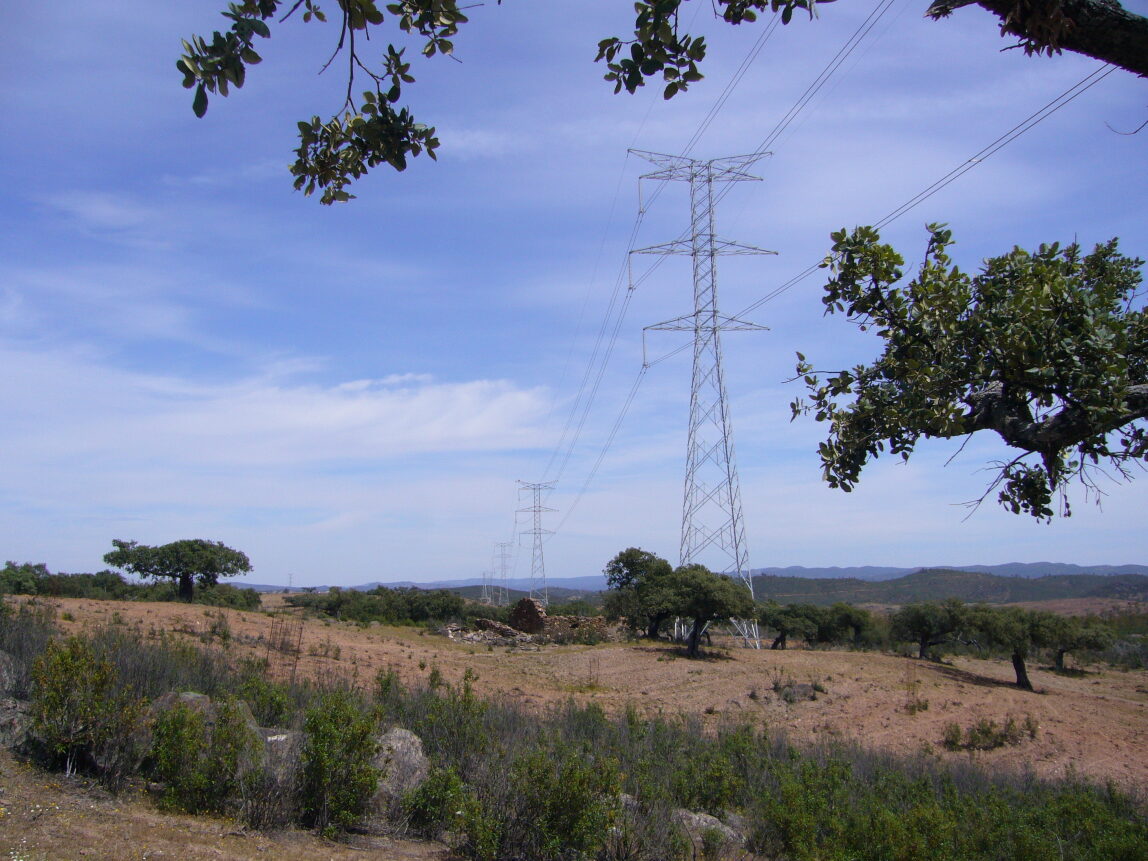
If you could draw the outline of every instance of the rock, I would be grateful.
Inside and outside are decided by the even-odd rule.
[[[744,842],[744,837],[728,825],[716,817],[705,813],[694,812],[684,809],[676,809],[673,814],[674,818],[687,832],[695,846],[704,845],[706,832],[720,834],[724,845],[739,845]]]
[[[506,624],[491,619],[479,618],[474,620],[475,627],[481,631],[487,631],[506,638],[515,639],[524,636],[522,632]]]
[[[30,707],[28,703],[13,699],[0,699],[0,746],[19,750],[24,748],[27,743],[31,722]]]
[[[212,713],[212,702],[210,697],[204,694],[188,691],[181,692],[171,691],[153,700],[149,708],[149,714],[152,719],[165,712],[181,704],[194,711],[201,713],[206,717]]]
[[[421,739],[411,731],[396,726],[378,737],[379,751],[372,764],[381,771],[378,787],[369,805],[370,818],[380,817],[390,818],[399,812],[402,798],[405,794],[419,787],[427,778],[429,771],[429,762],[424,753]]]

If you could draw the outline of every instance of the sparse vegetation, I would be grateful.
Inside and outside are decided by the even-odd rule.
[[[199,726],[190,711],[157,723],[151,758],[142,768],[162,782],[168,805],[190,810],[221,810],[259,827],[306,823],[327,834],[358,825],[378,775],[370,761],[380,727],[400,725],[419,736],[430,762],[430,779],[389,809],[389,827],[424,835],[446,835],[462,857],[500,861],[517,858],[667,861],[730,856],[709,824],[688,831],[673,811],[684,808],[736,823],[750,853],[788,859],[925,857],[953,859],[1066,857],[1083,859],[1140,858],[1148,847],[1148,827],[1134,802],[1110,787],[987,773],[961,757],[879,755],[842,741],[806,748],[780,730],[709,716],[643,716],[635,708],[613,716],[595,703],[568,702],[540,712],[508,700],[478,696],[472,671],[459,679],[445,655],[427,650],[420,682],[404,684],[395,667],[377,672],[369,704],[343,680],[327,679],[325,689],[271,681],[263,663],[167,634],[149,643],[134,625],[120,625],[74,641],[87,644],[88,655],[131,699],[150,699],[173,690],[209,692],[216,708],[229,708],[229,695],[243,697],[263,722],[303,731],[296,746],[286,743],[260,758],[241,741],[248,719]],[[1035,737],[1036,719],[1017,717],[956,727],[959,750],[985,750]],[[765,702],[789,692],[836,696],[849,679],[806,672],[780,671],[755,692]],[[100,773],[105,760],[77,755],[75,768]],[[0,620],[0,642],[8,642],[15,612]],[[920,699],[910,677],[905,690]],[[685,672],[706,669],[690,662]],[[226,743],[228,724],[237,731]]]
[[[505,621],[506,609],[467,602],[456,593],[444,589],[428,590],[413,588],[391,588],[380,586],[366,591],[333,587],[325,593],[292,595],[287,598],[288,603],[331,618],[366,625],[373,622],[389,625],[429,625],[475,618],[481,616]]]
[[[175,583],[130,583],[115,571],[107,570],[96,573],[50,573],[45,564],[17,563],[9,561],[0,572],[0,594],[80,598],[100,600],[173,601],[179,599]],[[236,587],[230,584],[215,583],[195,590],[193,603],[253,611],[261,605],[259,593],[253,589]]]
[[[1020,745],[1026,738],[1035,739],[1039,730],[1039,726],[1030,714],[1020,724],[1015,717],[1010,714],[1001,725],[988,718],[982,718],[962,731],[959,723],[953,722],[946,724],[941,742],[947,750],[987,751],[1002,747]]]

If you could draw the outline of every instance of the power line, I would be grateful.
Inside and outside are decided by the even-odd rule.
[[[661,257],[637,279],[633,278],[630,260],[647,209],[657,198],[669,180],[661,179],[647,199],[639,198],[639,208],[628,239],[626,260],[619,268],[611,298],[577,394],[557,445],[551,454],[543,473],[549,475],[560,452],[565,451],[553,481],[562,477],[584,428],[597,395],[635,289],[655,272],[666,259]],[[774,128],[754,154],[760,157],[768,145],[778,137],[807,106],[891,7],[893,0],[881,0]],[[687,143],[683,153],[690,152],[715,119],[777,28],[781,16],[774,16],[749,51]],[[583,488],[575,498],[576,506],[600,466],[631,404],[641,378],[640,374]],[[628,287],[612,329],[609,324],[624,282]],[[644,364],[642,371],[684,350],[685,346],[652,363]],[[715,203],[729,191],[727,187],[720,190]],[[565,523],[573,509],[571,505],[559,526]]]
[[[1107,64],[1100,67],[1047,103],[926,188],[906,201],[875,223],[877,229],[883,228],[910,211],[918,205],[941,190],[1065,106],[1113,72],[1116,67]],[[739,312],[738,316],[750,313],[769,301],[790,289],[822,267],[823,262],[819,261],[783,283]]]

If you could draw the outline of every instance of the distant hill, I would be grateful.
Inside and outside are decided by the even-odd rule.
[[[973,570],[936,568],[919,570],[891,580],[867,581],[859,578],[827,579],[772,576],[754,577],[754,590],[759,599],[772,599],[782,603],[809,603],[826,605],[839,601],[854,603],[900,604],[953,597],[969,602],[1006,603],[1087,597],[1109,597],[1148,600],[1148,576],[1139,573],[1123,574],[1060,574],[1040,577],[1000,576]]]
[[[377,581],[348,588],[359,590],[369,590],[380,586],[388,588],[407,588],[412,587],[424,589],[455,589],[474,586],[481,587],[484,582],[482,578],[468,578],[462,579],[427,582],[400,581],[394,582],[381,582]],[[606,589],[606,580],[602,574],[568,578],[547,578],[547,588],[558,588],[576,592],[594,592]],[[508,578],[507,583],[508,588],[529,592],[532,584],[530,578]]]
[[[871,593],[862,587],[867,584],[900,581],[922,572],[948,572],[947,581],[934,579],[928,587],[915,587],[912,580],[902,590],[931,592],[945,588],[945,583],[977,595],[1011,595],[1024,590],[1016,584],[1003,587],[995,580],[1043,580],[1049,577],[1116,577],[1111,588],[1128,590],[1121,577],[1148,577],[1148,565],[1072,565],[1068,563],[1009,563],[1004,565],[933,566],[926,568],[896,568],[871,565],[848,567],[808,568],[797,565],[781,568],[753,568],[754,591],[760,596],[777,595],[812,596],[885,595],[881,589]],[[560,602],[590,595],[606,589],[606,578],[601,573],[578,577],[551,577],[546,583],[552,601]],[[421,582],[408,581],[385,583],[377,581],[345,588],[366,591],[381,586],[390,589],[451,589],[464,594],[463,589],[482,590],[481,576],[468,579]],[[531,590],[529,577],[513,577],[506,582],[507,588],[525,595]],[[263,592],[280,591],[286,587],[233,580],[231,585]],[[964,579],[956,574],[984,574],[989,580]],[[860,602],[896,603],[881,597],[866,598]],[[971,597],[964,600],[997,600],[992,597]],[[1046,584],[1047,590],[1062,589],[1061,585]],[[794,597],[787,600],[814,600],[814,597]],[[1038,598],[1014,598],[1002,600],[1042,600]],[[833,597],[832,600],[855,600],[847,597]],[[1062,594],[1048,597],[1082,597]],[[820,588],[813,583],[827,580]],[[325,584],[316,591],[326,591]],[[924,600],[912,597],[904,600]]]
[[[753,569],[753,575],[789,577],[811,579],[857,579],[867,581],[875,581],[895,579],[923,570],[935,570],[939,569],[976,572],[1008,577],[1036,578],[1057,575],[1091,574],[1103,576],[1133,574],[1148,575],[1148,566],[1131,564],[1118,566],[1106,565],[1083,566],[1067,563],[1039,562],[1035,563],[1010,563],[994,565],[948,566],[935,566],[907,568],[871,566],[809,568],[800,566],[772,567]]]
[[[601,604],[601,591],[574,590],[548,584],[547,593],[550,604],[561,604],[580,599],[596,606]],[[460,595],[465,598],[476,601],[480,600],[482,596],[482,586],[447,587],[450,591]],[[508,589],[508,599],[507,603],[513,605],[523,598],[529,596],[529,590],[515,589]]]

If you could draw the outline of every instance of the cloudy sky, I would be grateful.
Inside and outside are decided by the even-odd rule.
[[[660,189],[638,223],[639,176],[651,168],[627,149],[680,153],[706,159],[757,151],[877,5],[871,0],[832,3],[815,22],[798,20],[759,43],[764,26],[725,27],[697,0],[692,26],[711,40],[706,80],[667,104],[654,89],[615,96],[592,59],[600,37],[624,33],[631,4],[617,0],[512,1],[473,8],[452,59],[415,62],[409,105],[443,140],[438,163],[420,157],[402,175],[377,168],[351,204],[328,208],[290,189],[295,120],[336,111],[345,81],[336,70],[317,75],[337,36],[335,27],[292,22],[275,29],[245,87],[197,121],[174,66],[182,37],[222,27],[222,1],[64,0],[9,8],[0,53],[0,226],[0,546],[5,558],[71,571],[97,570],[114,537],[154,544],[194,536],[223,541],[250,554],[258,583],[335,584],[480,576],[498,542],[515,542],[517,576],[530,572],[529,498],[516,482],[558,481],[547,499],[545,565],[550,578],[595,574],[616,551],[635,544],[677,561],[689,394],[688,350],[642,371],[644,327],[692,310],[688,264],[669,260],[642,281],[625,307],[627,249],[670,241],[687,225],[689,199],[681,182]],[[998,36],[995,20],[974,6],[941,23],[923,20],[924,0],[898,0],[780,134],[755,169],[764,181],[738,184],[719,204],[720,234],[779,254],[720,261],[720,306],[730,314],[755,303],[826,255],[830,230],[876,222],[962,164],[972,168],[884,230],[912,264],[920,260],[927,221],[949,222],[965,269],[1017,245],[1120,237],[1126,253],[1148,254],[1148,132],[1124,136],[1148,120],[1148,83],[1115,71],[1009,145],[971,165],[969,160],[1101,66],[1081,57],[1026,58]],[[815,276],[798,282],[748,315],[770,331],[726,334],[725,356],[751,566],[984,564],[1052,560],[1089,564],[1148,563],[1148,481],[1105,484],[1101,508],[1074,490],[1074,516],[1048,525],[1024,521],[987,502],[970,517],[963,503],[980,495],[1004,449],[989,441],[924,444],[908,465],[878,461],[848,496],[820,484],[815,422],[789,422],[794,351],[829,369],[873,358],[877,346],[822,312]],[[650,361],[680,348],[681,334],[650,332],[645,341]],[[757,50],[756,57],[731,92],[733,74]]]

